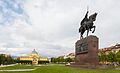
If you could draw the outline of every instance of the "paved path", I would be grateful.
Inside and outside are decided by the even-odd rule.
[[[16,64],[11,64],[9,65],[0,65],[0,67],[4,67],[11,66],[18,65]]]
[[[120,70],[120,68],[115,68],[116,70]]]
[[[9,70],[0,70],[1,71],[30,71],[38,69],[36,68],[32,69],[21,69]],[[0,67],[5,67],[17,65],[18,64],[13,64],[9,65],[0,65]]]
[[[36,68],[34,69],[22,69],[10,70],[0,70],[1,71],[29,71],[36,70]]]

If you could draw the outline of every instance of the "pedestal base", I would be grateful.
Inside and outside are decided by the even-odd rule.
[[[98,65],[99,64],[98,51],[98,38],[96,36],[90,35],[92,36],[89,36],[80,40],[77,41],[75,45],[75,65]]]
[[[77,65],[71,64],[73,65],[69,65],[69,67],[79,68],[92,69],[103,69],[114,68],[114,66],[102,65]]]
[[[111,66],[103,65],[99,64],[98,51],[98,38],[96,36],[90,35],[92,36],[89,36],[80,40],[77,41],[75,45],[75,63],[70,65],[70,67],[82,68],[97,69],[112,68],[115,66]]]

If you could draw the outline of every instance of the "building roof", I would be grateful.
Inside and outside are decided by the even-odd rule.
[[[114,48],[113,47],[114,46],[109,47],[100,49],[98,49],[99,53],[101,51],[106,51],[107,50],[108,51]]]
[[[120,44],[116,44],[115,46],[116,48],[120,48]]]
[[[99,52],[103,51],[103,49],[98,49]]]
[[[115,46],[120,46],[120,44],[116,44]]]
[[[35,48],[32,52],[32,54],[38,54],[35,50]]]
[[[59,56],[58,58],[64,58],[64,54],[63,56]]]

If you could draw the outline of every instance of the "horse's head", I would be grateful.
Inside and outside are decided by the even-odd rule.
[[[90,17],[89,15],[89,20],[95,21],[96,19],[97,13],[92,14]]]

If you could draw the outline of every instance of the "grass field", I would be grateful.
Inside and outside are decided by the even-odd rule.
[[[93,69],[81,69],[75,68],[67,67],[63,65],[57,65],[43,66],[29,66],[22,65],[18,65],[9,67],[0,68],[0,70],[6,69],[4,70],[9,69],[9,70],[12,69],[29,69],[38,68],[36,70],[30,71],[15,72],[13,72],[1,71],[0,73],[120,73],[120,70],[111,69],[103,70],[99,70],[95,69],[97,70]]]

